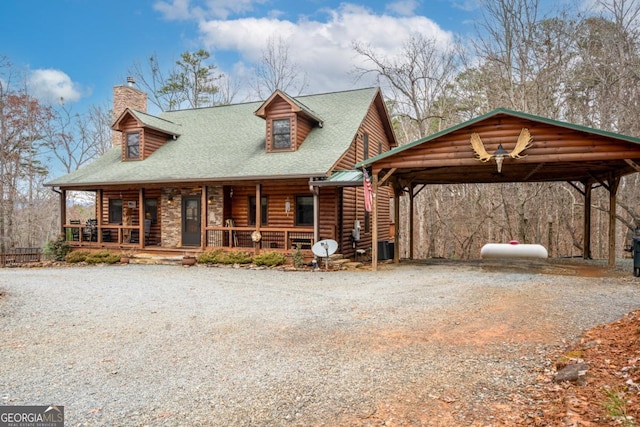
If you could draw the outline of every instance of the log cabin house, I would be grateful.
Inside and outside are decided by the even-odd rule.
[[[397,144],[381,92],[378,88],[373,88],[295,97],[277,90],[266,101],[165,112],[156,116],[146,113],[146,94],[130,84],[114,87],[114,139],[112,148],[93,163],[46,183],[60,194],[61,230],[74,248],[196,253],[219,248],[259,252],[264,250],[289,252],[299,246],[310,258],[312,245],[322,239],[335,239],[343,256],[350,257],[372,247],[372,221],[364,205],[362,171],[353,169],[355,164],[389,150]],[[66,217],[69,191],[95,192],[95,219],[81,224],[77,219]],[[392,233],[389,192],[383,188],[377,193],[378,213],[378,241],[389,240]]]

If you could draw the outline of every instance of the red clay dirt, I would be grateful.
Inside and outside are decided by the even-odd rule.
[[[509,396],[506,403],[493,403],[481,408],[471,406],[471,411],[478,415],[463,425],[455,412],[470,410],[470,404],[464,401],[464,395],[421,396],[419,387],[407,386],[404,396],[395,397],[388,402],[380,403],[371,412],[356,419],[345,420],[349,425],[366,426],[435,426],[439,427],[478,426],[556,426],[574,427],[607,426],[640,426],[640,309],[612,323],[598,326],[586,332],[579,341],[561,353],[545,355],[550,367],[540,366],[535,383]],[[517,342],[521,340],[545,342],[552,326],[539,328],[508,330],[509,319],[520,319],[540,315],[535,305],[530,306],[531,312],[523,317],[520,306],[517,316],[508,298],[502,298],[491,307],[506,321],[498,325],[486,320],[482,322],[466,320],[460,312],[447,329],[419,333],[393,331],[384,336],[370,337],[382,346],[404,345],[417,340],[451,340],[452,335],[460,345],[484,346],[501,341]],[[529,267],[531,272],[589,277],[619,277],[631,274],[597,266],[540,264]],[[582,362],[588,364],[588,371],[581,384],[554,381],[557,371],[568,364]],[[506,267],[498,263],[482,265],[488,270]],[[506,268],[528,269],[510,265]]]

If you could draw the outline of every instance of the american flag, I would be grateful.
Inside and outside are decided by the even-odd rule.
[[[373,198],[371,181],[368,173],[366,169],[363,169],[363,177],[364,199],[364,203],[366,212],[371,212],[372,210]]]

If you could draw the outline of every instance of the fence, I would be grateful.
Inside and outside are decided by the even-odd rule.
[[[0,253],[0,267],[4,267],[24,263],[34,262],[38,262],[41,260],[42,250],[41,248],[16,248],[9,252],[4,253]]]

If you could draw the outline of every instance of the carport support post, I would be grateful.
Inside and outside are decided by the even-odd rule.
[[[409,233],[408,231],[409,237],[409,259],[414,259],[414,196],[414,185],[410,183],[409,192]]]
[[[583,244],[583,259],[592,259],[591,250],[591,201],[592,189],[593,185],[591,181],[587,181],[583,183],[584,185],[584,201]]]
[[[616,222],[617,192],[620,180],[619,177],[612,176],[608,181],[609,185],[609,234],[609,259],[608,261],[609,267],[614,267],[616,263]]]

